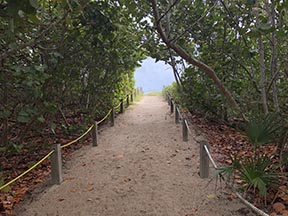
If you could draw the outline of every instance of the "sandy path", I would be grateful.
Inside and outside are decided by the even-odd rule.
[[[123,114],[117,117],[115,126],[101,132],[99,140],[99,146],[94,148],[87,146],[78,151],[72,156],[73,160],[67,163],[64,170],[64,182],[60,185],[54,186],[49,188],[39,195],[30,203],[24,204],[18,211],[17,215],[30,216],[55,216],[73,216],[153,216],[228,215],[250,215],[238,200],[229,201],[222,193],[215,191],[215,186],[213,182],[207,186],[208,180],[201,180],[198,175],[199,157],[197,144],[191,139],[188,143],[182,142],[180,126],[174,124],[173,116],[170,116],[167,104],[161,97],[146,96],[139,102],[132,106]]]

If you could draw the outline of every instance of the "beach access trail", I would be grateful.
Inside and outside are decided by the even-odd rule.
[[[72,159],[64,164],[64,180],[61,185],[55,185],[46,189],[41,193],[26,201],[16,211],[16,215],[31,216],[142,216],[204,216],[213,215],[218,216],[243,215],[253,215],[238,199],[231,197],[231,191],[220,186],[219,181],[216,188],[216,179],[208,183],[211,179],[200,179],[199,174],[199,144],[190,136],[188,142],[182,142],[181,124],[176,125],[165,100],[159,96],[144,96],[141,100],[128,108],[124,114],[119,114],[115,120],[115,126],[106,128],[99,133],[98,147],[86,146],[73,153]]]

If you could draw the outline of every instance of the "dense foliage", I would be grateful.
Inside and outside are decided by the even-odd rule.
[[[197,60],[207,65],[214,70],[221,83],[226,87],[240,107],[242,112],[249,117],[259,113],[280,112],[287,114],[287,87],[287,64],[288,20],[287,14],[288,8],[287,1],[233,1],[229,2],[219,1],[202,1],[180,1],[169,7],[169,2],[159,1],[157,5],[160,14],[170,14],[170,23],[167,23],[166,19],[162,18],[162,27],[166,30],[169,25],[170,32],[165,33],[170,35],[172,41]],[[181,78],[185,95],[185,100],[191,108],[206,111],[218,117],[224,116],[229,117],[233,116],[226,99],[213,79],[198,65],[186,65]],[[179,55],[176,49],[175,56]]]
[[[217,0],[117,0],[57,0],[53,1],[43,0],[0,0],[0,110],[1,150],[20,149],[20,145],[29,132],[38,133],[54,133],[58,123],[57,116],[77,115],[84,114],[83,122],[102,116],[109,108],[131,91],[134,85],[133,72],[145,54],[166,62],[172,66],[176,81],[175,86],[170,89],[178,101],[190,109],[202,112],[214,118],[229,121],[241,118],[250,123],[247,133],[256,150],[263,140],[269,140],[264,132],[268,129],[266,120],[271,118],[269,113],[277,113],[276,117],[281,119],[276,126],[278,132],[273,134],[273,140],[279,140],[279,149],[283,154],[287,138],[287,121],[288,87],[288,1],[278,0],[233,0],[229,1]],[[261,165],[266,164],[266,155],[260,157],[256,155],[245,164],[250,170],[251,164]],[[258,187],[259,193],[266,195],[268,183]],[[267,166],[259,166],[259,170],[265,172],[271,166],[267,161]],[[257,124],[251,126],[251,119],[256,119]],[[251,181],[248,188],[258,186]],[[242,178],[251,178],[245,174]]]
[[[229,122],[239,120],[239,113],[244,120],[241,125],[254,148],[253,154],[247,158],[239,158],[235,155],[230,166],[220,169],[220,173],[236,174],[244,184],[247,190],[253,189],[266,197],[268,191],[280,180],[279,174],[287,168],[287,92],[288,76],[287,71],[288,55],[287,51],[288,41],[288,2],[280,0],[262,1],[237,1],[204,1],[200,0],[190,1],[163,1],[151,0],[156,27],[160,37],[173,55],[174,59],[170,57],[165,59],[174,67],[175,77],[179,77],[176,83],[166,88],[173,96],[175,100],[191,110],[201,112],[213,119]],[[259,146],[269,143],[278,143],[278,148],[276,152],[259,152]],[[279,156],[280,160],[274,161],[269,159]],[[186,61],[184,63],[180,61],[179,56]],[[179,65],[183,68],[179,71]]]
[[[63,116],[84,114],[84,119],[100,118],[113,105],[130,93],[134,87],[134,71],[138,64],[139,60],[143,59],[143,51],[140,47],[141,39],[140,30],[125,8],[115,1],[68,1],[64,0],[52,1],[22,0],[1,0],[0,4],[1,10],[0,15],[0,53],[0,81],[1,103],[0,110],[1,146],[7,150],[10,146],[19,147],[25,137],[31,131],[41,133],[45,132],[52,133],[58,125],[56,117],[60,112]]]

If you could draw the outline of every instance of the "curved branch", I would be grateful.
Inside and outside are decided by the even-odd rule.
[[[198,60],[193,57],[183,49],[183,48],[169,40],[165,33],[160,21],[159,20],[159,14],[157,4],[157,0],[149,0],[152,4],[153,14],[156,21],[155,23],[157,31],[165,44],[170,48],[172,49],[180,56],[188,62],[193,65],[197,67],[211,78],[220,91],[226,98],[231,107],[238,111],[241,115],[243,119],[247,121],[246,117],[245,116],[242,112],[239,105],[238,104],[235,100],[232,95],[221,82],[220,80],[213,69],[204,63]]]

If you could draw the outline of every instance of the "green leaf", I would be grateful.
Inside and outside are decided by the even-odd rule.
[[[246,35],[252,38],[256,38],[261,36],[261,32],[260,31],[256,29],[254,29],[250,30],[247,34],[246,32]]]
[[[280,29],[280,30],[276,32],[276,35],[279,37],[287,37],[287,31],[284,30],[286,29]]]
[[[11,112],[7,110],[3,110],[5,111],[0,111],[0,119],[4,119],[9,117],[11,114]]]
[[[39,122],[44,123],[45,122],[45,118],[42,116],[38,117],[37,119]]]
[[[4,152],[8,149],[6,147],[0,147],[0,152]],[[0,182],[0,187],[1,185],[1,180]]]
[[[246,4],[250,6],[252,6],[256,4],[256,0],[246,0]]]
[[[275,27],[272,26],[268,23],[262,23],[260,24],[259,24],[258,28],[262,34],[266,34],[276,31]]]
[[[38,0],[29,0],[30,5],[36,9],[38,9],[39,5],[38,4]]]
[[[37,14],[28,14],[27,16],[29,19],[31,21],[35,24],[39,24],[40,23],[40,19],[35,15]]]
[[[55,136],[56,134],[55,130],[57,126],[55,123],[54,123],[52,123],[50,129],[51,127],[51,131],[52,131]]]
[[[258,29],[265,30],[267,30],[271,28],[272,26],[268,23],[261,23],[258,25]]]
[[[25,123],[29,122],[31,118],[30,117],[29,113],[28,113],[24,111],[20,111],[18,115],[17,120],[18,122]]]
[[[58,110],[57,105],[53,103],[45,102],[44,103],[44,104],[47,110],[51,113],[56,113]]]

